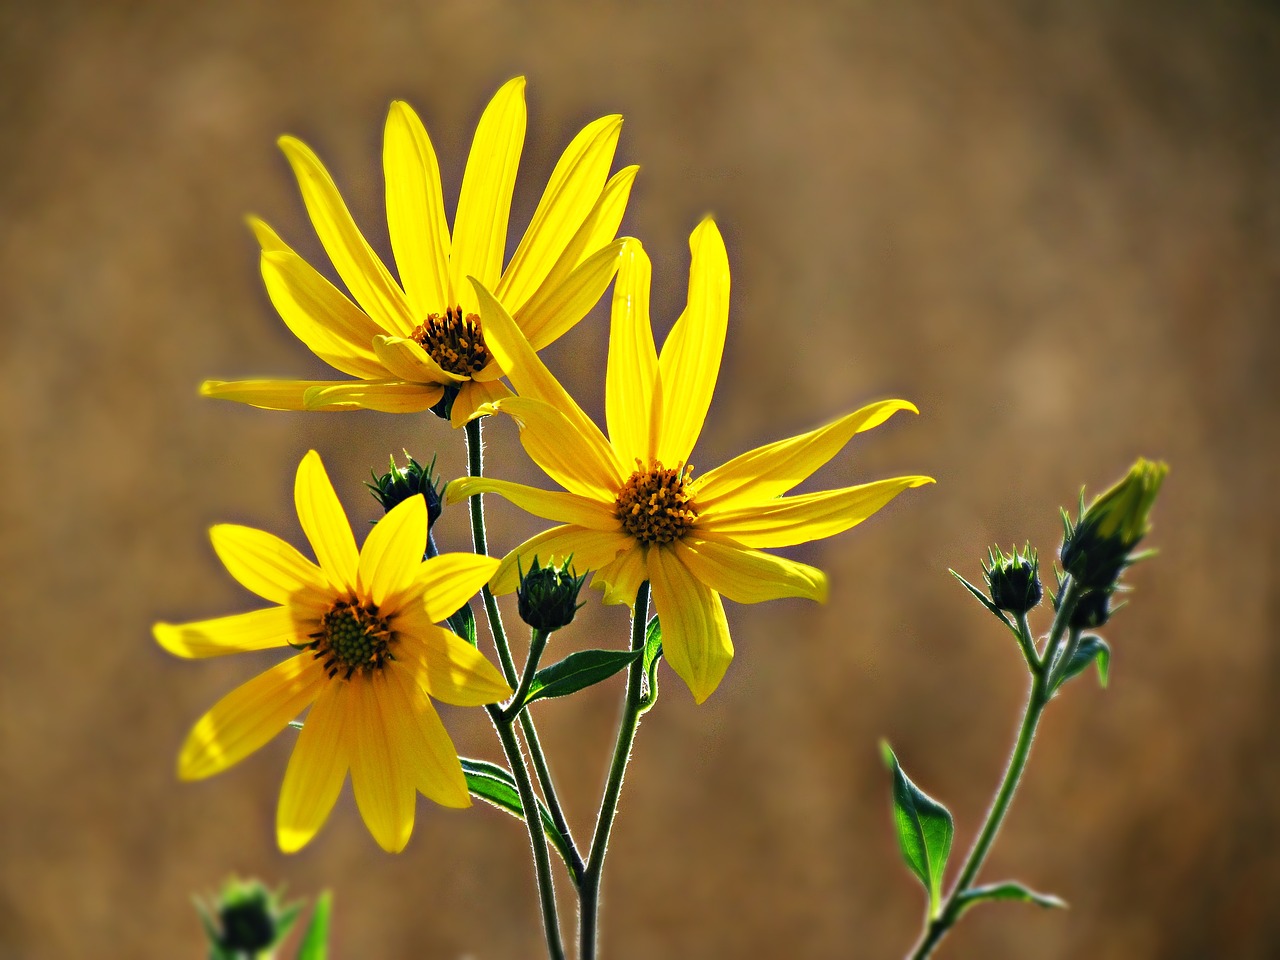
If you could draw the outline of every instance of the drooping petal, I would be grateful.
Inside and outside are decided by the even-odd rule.
[[[153,628],[154,637],[162,647],[171,653],[184,658],[202,658],[281,647],[299,641],[299,629],[293,613],[288,606],[276,606],[271,608],[184,624],[156,623]]]
[[[450,553],[439,555],[426,561],[419,566],[416,577],[421,587],[421,605],[430,623],[440,623],[457,611],[489,581],[498,569],[499,561],[493,558],[469,553]]]
[[[359,555],[349,522],[317,452],[312,450],[305,455],[297,470],[294,491],[296,508],[301,525],[325,574],[339,591],[349,593],[355,590],[357,565]]]
[[[501,87],[484,111],[478,125],[466,166],[455,218],[450,273],[452,290],[459,298],[465,313],[475,313],[475,295],[466,277],[475,277],[491,290],[496,286],[501,275],[512,194],[526,128],[526,111],[524,99],[525,79],[518,76]]]
[[[590,529],[607,531],[620,530],[620,524],[615,514],[613,504],[567,492],[544,490],[512,482],[485,477],[463,477],[452,481],[446,489],[446,502],[450,504],[477,493],[496,493],[533,515],[561,523],[573,524]]]
[[[919,412],[914,405],[904,400],[887,400],[868,405],[825,426],[805,434],[763,446],[743,454],[695,479],[691,491],[702,509],[738,507],[765,503],[787,492],[826,463],[847,444],[854,435],[880,425],[898,411]]]
[[[325,685],[308,714],[287,766],[277,808],[277,838],[281,850],[286,853],[296,852],[307,844],[324,824],[337,799],[349,765],[346,729],[349,713],[347,699],[350,683],[332,682]]]
[[[521,426],[520,440],[527,453],[550,477],[570,492],[605,502],[612,502],[616,497],[620,485],[614,472],[596,457],[568,418],[558,410],[543,401],[526,397],[511,397],[496,405],[496,409],[515,418]]]
[[[294,172],[315,230],[338,273],[359,304],[387,331],[407,335],[414,327],[414,317],[403,292],[356,226],[332,179],[312,150],[295,137],[283,136],[278,142]]]
[[[397,266],[414,317],[423,318],[432,313],[442,314],[454,303],[449,295],[449,266],[451,243],[444,207],[440,172],[435,152],[422,122],[410,106],[402,101],[394,101],[389,111],[384,134],[384,169],[389,235]]]
[[[344,385],[346,381],[297,381],[266,379],[237,381],[205,380],[199,390],[201,396],[236,401],[263,409],[299,411],[306,409],[305,396],[309,390]]]
[[[184,780],[201,779],[225,770],[264,745],[316,698],[325,681],[323,670],[310,653],[303,653],[281,663],[243,684],[225,696],[198,721],[188,736],[179,755],[178,774]]]
[[[717,687],[733,657],[733,648],[720,596],[696,578],[682,564],[673,550],[652,546],[647,552],[648,571],[654,603],[662,625],[663,654],[673,669],[687,684],[697,703],[703,703]]]
[[[545,566],[572,558],[572,566],[577,573],[601,569],[611,562],[622,551],[635,546],[635,540],[620,531],[591,530],[572,525],[562,525],[547,530],[529,539],[504,557],[498,570],[490,582],[492,592],[499,595],[512,592],[518,587],[520,572],[529,570],[535,557]]]
[[[482,381],[472,380],[461,385],[452,407],[450,415],[450,424],[455,428],[463,427],[470,420],[477,416],[481,407],[493,404],[512,395],[510,390],[499,380]]]
[[[826,603],[828,592],[827,576],[820,570],[808,565],[733,544],[691,537],[687,537],[675,543],[676,554],[687,570],[702,583],[716,592],[738,603],[753,603],[796,596]]]
[[[369,533],[359,554],[357,578],[357,589],[360,596],[380,607],[391,597],[410,588],[420,567],[427,540],[428,525],[426,501],[422,496],[412,496],[398,504],[378,521]]]
[[[586,259],[554,290],[539,305],[539,313],[525,315],[517,314],[513,317],[521,326],[527,322],[532,329],[525,328],[526,336],[535,352],[542,349],[566,333],[594,308],[613,279],[625,241],[619,240],[608,245]]]
[[[650,434],[650,425],[658,363],[649,314],[651,275],[651,263],[639,241],[627,240],[613,294],[606,386],[606,419],[611,442],[623,455],[641,458],[647,465],[655,455]]]
[[[934,482],[931,477],[905,476],[834,490],[783,498],[764,504],[721,510],[708,508],[698,515],[698,525],[713,535],[729,537],[747,547],[762,548],[787,546],[832,536],[858,524],[883,507],[902,491]]]
[[[621,116],[605,116],[589,124],[575,137],[557,163],[528,228],[495,290],[498,297],[515,314],[546,277],[555,263],[562,255],[599,198],[608,177],[622,124]]]
[[[425,612],[419,609],[401,611],[395,618],[395,631],[404,634],[395,647],[396,659],[432,697],[443,702],[460,706],[477,706],[498,702],[510,697],[513,691],[496,668],[473,646],[456,635],[433,624]]]
[[[444,387],[438,384],[411,383],[396,379],[316,384],[305,392],[303,409],[310,410],[336,411],[365,409],[391,413],[410,413],[428,410],[443,397]]]
[[[662,426],[655,444],[657,458],[667,465],[687,462],[699,435],[714,392],[726,335],[730,288],[729,266],[723,240],[713,221],[709,218],[702,221],[690,237],[691,263],[687,306],[665,342],[659,360],[659,371],[665,397],[673,400],[664,404]]]
[[[396,720],[400,727],[397,737],[401,758],[412,778],[416,789],[435,802],[445,807],[464,808],[472,804],[456,749],[428,696],[406,671],[393,663],[388,671],[388,688],[392,695]]]
[[[446,371],[435,361],[417,341],[407,338],[378,336],[373,339],[373,349],[379,360],[391,374],[404,380],[417,383],[447,385],[465,382],[466,377]]]
[[[646,548],[632,541],[631,546],[620,553],[609,563],[596,570],[593,575],[591,587],[603,590],[602,602],[606,604],[623,604],[634,609],[639,585],[649,577],[646,559]]]
[[[247,589],[270,602],[285,605],[301,591],[324,595],[331,591],[324,572],[288,543],[267,532],[235,524],[218,524],[210,529],[210,536],[215,552],[230,574]]]
[[[372,835],[384,850],[397,854],[405,847],[412,832],[415,802],[413,777],[403,760],[405,753],[399,713],[389,718],[386,713],[394,708],[386,670],[376,670],[366,677],[359,675],[348,683],[349,706],[347,732],[353,790],[359,811]]]

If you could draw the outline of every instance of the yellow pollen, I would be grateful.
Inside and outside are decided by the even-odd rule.
[[[698,512],[685,488],[690,481],[693,466],[681,464],[675,469],[665,469],[659,460],[647,467],[637,458],[637,469],[619,491],[616,501],[616,515],[627,533],[644,544],[665,544],[680,539],[692,528]]]
[[[387,618],[379,616],[377,605],[342,600],[335,602],[320,620],[320,629],[310,634],[311,642],[306,646],[313,651],[314,658],[321,661],[331,680],[340,673],[349,680],[358,669],[367,675],[383,667],[388,660],[394,659],[389,649],[393,638]]]
[[[449,307],[444,315],[433,313],[411,333],[411,338],[420,344],[433,359],[447,372],[471,377],[489,363],[490,355],[482,334],[480,317],[475,314],[463,314],[462,307]]]

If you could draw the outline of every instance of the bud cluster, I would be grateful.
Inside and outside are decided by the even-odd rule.
[[[438,478],[435,473],[436,459],[434,455],[429,466],[424,467],[405,451],[408,464],[403,467],[397,466],[393,455],[390,459],[389,472],[380,475],[372,472],[373,482],[365,484],[387,513],[397,505],[415,495],[422,495],[426,500],[429,525],[433,525],[443,511]]]

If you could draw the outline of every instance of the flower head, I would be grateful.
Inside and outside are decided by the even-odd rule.
[[[548,491],[488,478],[461,478],[446,488],[446,503],[479,492],[497,492],[532,513],[561,524],[525,542],[506,557],[491,584],[496,593],[515,589],[518,565],[572,554],[582,569],[594,569],[593,585],[603,587],[606,602],[633,603],[641,582],[648,580],[662,626],[664,656],[700,703],[714,691],[734,654],[721,596],[743,604],[790,596],[826,600],[826,576],[815,568],[762,551],[834,535],[861,522],[906,489],[931,482],[930,477],[908,476],[792,497],[782,496],[832,458],[855,434],[884,422],[898,410],[916,410],[909,402],[894,399],[873,404],[807,434],[761,447],[698,476],[689,459],[707,413],[718,372],[726,333],[730,282],[726,252],[716,225],[707,219],[693,233],[688,305],[658,354],[649,321],[650,262],[638,241],[626,241],[613,298],[606,394],[607,439],[549,372],[498,299],[478,285],[482,315],[492,348],[520,395],[493,405],[522,423],[521,440],[530,455],[565,490]]]
[[[1082,491],[1078,520],[1073,524],[1067,514],[1063,511],[1064,537],[1060,555],[1063,569],[1070,574],[1086,589],[1112,591],[1124,569],[1134,561],[1133,551],[1150,530],[1150,514],[1168,469],[1165,463],[1140,458],[1125,477],[1095,499],[1086,511]]]
[[[492,289],[538,350],[568,331],[594,305],[612,278],[621,244],[614,240],[637,168],[630,167],[608,177],[621,125],[619,116],[606,116],[584,127],[562,155],[521,242],[504,269],[503,262],[515,176],[526,128],[523,77],[502,86],[483,113],[471,148],[451,232],[445,217],[440,174],[434,150],[420,119],[405,102],[393,102],[386,124],[384,158],[388,227],[399,278],[398,282],[359,231],[323,164],[304,143],[288,135],[278,141],[295,174],[317,235],[353,299],[347,297],[282,241],[272,228],[255,217],[249,221],[262,249],[261,270],[269,296],[285,323],[319,358],[354,379],[335,381],[205,381],[201,393],[270,409],[420,411],[435,408],[459,427],[482,405],[509,394],[500,381],[504,371],[488,348],[470,276]]]
[[[318,455],[312,450],[300,463],[294,488],[298,517],[320,563],[312,563],[288,543],[264,531],[226,523],[211,528],[214,549],[235,580],[274,606],[247,613],[187,624],[157,623],[153,633],[162,647],[178,656],[197,658],[272,648],[292,647],[294,655],[228,694],[197,722],[180,752],[177,771],[184,780],[202,779],[228,768],[268,742],[307,707],[311,707],[288,764],[277,812],[278,842],[287,853],[300,849],[323,826],[349,769],[357,805],[374,838],[387,851],[403,850],[412,830],[416,790],[444,806],[465,807],[471,803],[457,753],[430,700],[468,706],[498,702],[512,693],[498,672],[473,646],[435,625],[457,609],[493,575],[498,561],[469,554],[449,554],[422,561],[428,525],[425,499],[411,496],[379,520],[360,549]]]

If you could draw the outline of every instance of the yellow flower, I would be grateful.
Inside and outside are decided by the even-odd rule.
[[[688,461],[711,401],[725,339],[730,279],[723,240],[709,218],[692,233],[688,305],[658,355],[649,319],[650,263],[639,242],[627,240],[614,292],[606,389],[607,439],[544,366],[499,301],[480,288],[481,311],[492,347],[519,394],[493,405],[522,423],[521,440],[529,454],[565,491],[547,491],[489,478],[461,478],[446,488],[448,502],[481,492],[499,493],[531,513],[563,524],[530,539],[506,557],[490,585],[499,593],[516,586],[517,562],[527,570],[536,555],[544,563],[571,554],[578,569],[595,569],[593,584],[603,586],[606,602],[633,603],[640,584],[647,578],[663,630],[664,655],[700,703],[716,689],[734,653],[720,596],[745,604],[784,597],[827,598],[826,577],[820,570],[761,551],[834,535],[864,520],[905,489],[932,482],[927,476],[905,476],[841,489],[782,497],[833,457],[855,435],[915,406],[901,399],[878,402],[806,434],[758,448],[696,478]]]
[[[262,249],[261,269],[268,294],[286,324],[318,357],[356,381],[205,381],[201,393],[269,409],[423,411],[453,393],[451,423],[462,426],[480,406],[510,393],[500,381],[503,371],[486,346],[469,276],[493,290],[538,350],[555,340],[585,316],[612,279],[620,246],[614,239],[638,167],[628,167],[607,180],[623,118],[608,115],[584,127],[561,156],[526,232],[504,272],[503,261],[514,182],[525,133],[524,77],[505,83],[483,113],[470,151],[451,235],[445,216],[439,166],[424,126],[408,104],[393,102],[386,124],[384,150],[388,230],[400,280],[396,280],[359,231],[327,171],[307,145],[288,135],[278,142],[293,169],[316,232],[355,303],[294,252],[261,219],[249,219]]]
[[[504,699],[512,692],[494,667],[471,645],[434,624],[453,613],[493,575],[498,561],[469,554],[452,554],[421,560],[428,527],[424,499],[412,496],[375,524],[358,553],[349,523],[315,451],[301,461],[294,490],[299,519],[319,561],[318,567],[286,542],[266,532],[229,523],[211,528],[214,549],[234,579],[275,606],[247,613],[180,625],[157,623],[153,633],[162,647],[178,656],[198,658],[287,646],[301,651],[231,692],[198,721],[184,744],[178,762],[179,777],[192,781],[219,773],[264,745],[311,704],[288,765],[278,805],[277,830],[280,847],[290,853],[307,844],[328,817],[349,768],[358,808],[376,841],[389,852],[403,849],[412,831],[416,790],[445,806],[466,807],[470,800],[457,753],[428,696],[450,704],[481,705]]]

